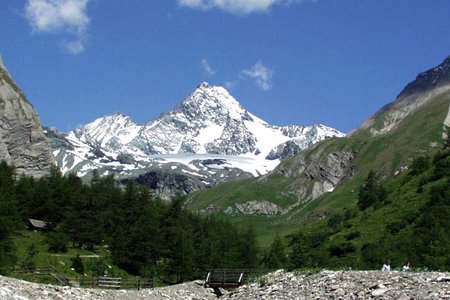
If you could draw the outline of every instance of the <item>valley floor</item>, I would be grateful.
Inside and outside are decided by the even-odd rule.
[[[224,291],[220,299],[296,299],[300,300],[315,299],[398,299],[402,300],[415,299],[450,299],[450,273],[434,272],[411,272],[351,271],[323,271],[315,273],[298,273],[279,270],[264,276],[251,283],[229,292]],[[0,299],[13,300],[57,300],[102,299],[119,299],[123,300],[146,299],[159,300],[194,299],[201,300],[218,299],[211,289],[204,288],[201,281],[190,282],[162,288],[135,290],[114,290],[86,289],[37,284],[0,276]]]

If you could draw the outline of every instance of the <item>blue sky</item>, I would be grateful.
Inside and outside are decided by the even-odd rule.
[[[40,115],[42,124],[67,131],[105,115],[120,112],[128,115],[141,125],[172,109],[194,90],[201,81],[226,86],[247,110],[274,125],[306,125],[321,123],[346,132],[354,129],[383,105],[393,100],[403,87],[419,73],[439,64],[450,54],[450,0],[191,0],[0,0],[0,52],[7,67]]]

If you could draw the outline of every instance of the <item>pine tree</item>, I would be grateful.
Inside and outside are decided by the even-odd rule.
[[[279,236],[278,233],[275,238],[270,245],[268,250],[263,259],[263,263],[266,268],[271,269],[278,269],[285,268],[287,265],[286,247],[283,241]]]
[[[71,267],[78,273],[80,274],[84,274],[84,265],[82,260],[79,254],[77,254],[76,257],[72,258],[72,263]]]
[[[411,165],[411,169],[410,174],[413,175],[418,175],[429,169],[430,165],[430,157],[428,156],[422,156],[415,157]]]
[[[194,245],[191,237],[194,235],[192,223],[193,219],[187,211],[183,210],[182,205],[184,201],[184,197],[178,196],[173,199],[169,208],[164,218],[163,227],[163,234],[165,245],[164,256],[168,259],[166,272],[168,276],[174,278],[174,282],[179,283],[191,277],[194,269]]]
[[[14,190],[15,176],[15,172],[13,167],[8,166],[6,162],[2,161],[0,164],[0,274],[6,274],[9,267],[13,266],[17,259],[13,245],[10,239],[12,234],[18,223],[18,216],[16,208],[16,200]]]
[[[251,225],[244,230],[244,231],[240,233],[239,242],[239,254],[236,258],[240,263],[240,268],[244,268],[249,269],[257,267],[258,259],[258,249],[256,239],[256,235],[254,229],[252,225]]]
[[[450,211],[450,178],[445,183],[434,187],[430,192],[430,201],[424,209],[422,214],[415,229],[416,251],[419,257],[420,263],[434,270],[450,270],[450,257],[449,253],[450,247],[450,225],[448,218]]]
[[[374,172],[370,171],[366,179],[365,183],[360,189],[358,196],[358,206],[362,211],[377,204],[382,203],[387,200],[387,192],[383,186],[377,183]]]

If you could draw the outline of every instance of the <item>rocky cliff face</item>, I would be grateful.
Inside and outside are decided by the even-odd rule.
[[[193,177],[182,174],[169,172],[159,171],[151,171],[144,174],[139,175],[137,178],[131,179],[141,185],[147,186],[155,192],[161,199],[165,200],[169,200],[178,195],[183,195],[205,188],[207,185],[203,182]],[[125,183],[130,179],[126,179],[121,182]]]
[[[355,157],[355,153],[348,151],[334,151],[328,154],[325,149],[318,147],[316,151],[312,151],[310,156],[300,155],[291,159],[288,164],[282,164],[274,170],[274,174],[281,175],[285,177],[298,177],[303,184],[297,184],[294,192],[297,196],[300,202],[307,202],[315,199],[325,193],[333,191],[344,179],[353,175],[352,161]]]
[[[5,160],[8,164],[13,165],[16,169],[17,174],[25,174],[30,176],[39,177],[43,176],[49,173],[51,166],[55,163],[49,141],[43,132],[38,115],[21,90],[15,83],[6,69],[0,59],[0,160]]]

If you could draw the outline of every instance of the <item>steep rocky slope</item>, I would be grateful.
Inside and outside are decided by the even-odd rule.
[[[379,111],[364,122],[360,129],[369,129],[372,134],[379,134],[387,132],[397,127],[409,115],[413,113],[434,99],[438,95],[450,89],[450,55],[439,65],[418,75],[415,80],[409,83],[401,92],[393,102],[388,104]]]
[[[418,75],[416,79],[407,85],[397,97],[396,100],[385,106],[372,116],[367,119],[359,128],[347,137],[338,142],[332,141],[319,144],[315,147],[281,164],[275,169],[273,174],[290,177],[303,178],[302,187],[297,190],[300,199],[312,200],[329,191],[333,191],[340,183],[354,175],[358,170],[363,171],[370,162],[363,162],[369,154],[374,156],[372,162],[383,159],[382,154],[388,147],[384,149],[376,149],[363,146],[375,140],[379,136],[384,135],[385,139],[401,140],[403,136],[411,134],[412,125],[408,123],[414,116],[416,112],[427,109],[428,104],[440,102],[447,112],[450,102],[448,91],[450,90],[450,56],[438,66]],[[446,118],[443,114],[429,114],[426,126],[430,127],[437,122],[441,125],[441,130]],[[398,166],[384,170],[386,176],[392,176]],[[419,141],[409,141],[411,154],[418,150],[413,144]],[[376,169],[383,169],[384,162],[380,161]],[[428,128],[420,128],[420,132],[427,132]],[[431,142],[438,143],[442,142],[439,138]],[[417,140],[421,135],[416,131]],[[407,162],[398,160],[397,164]],[[392,149],[392,151],[399,151],[399,149]],[[426,138],[436,138],[432,136]]]
[[[43,132],[38,115],[21,90],[13,80],[0,58],[0,160],[4,160],[15,167],[18,174],[25,174],[31,176],[40,177],[49,173],[51,167],[54,163],[54,159],[49,141]]]

